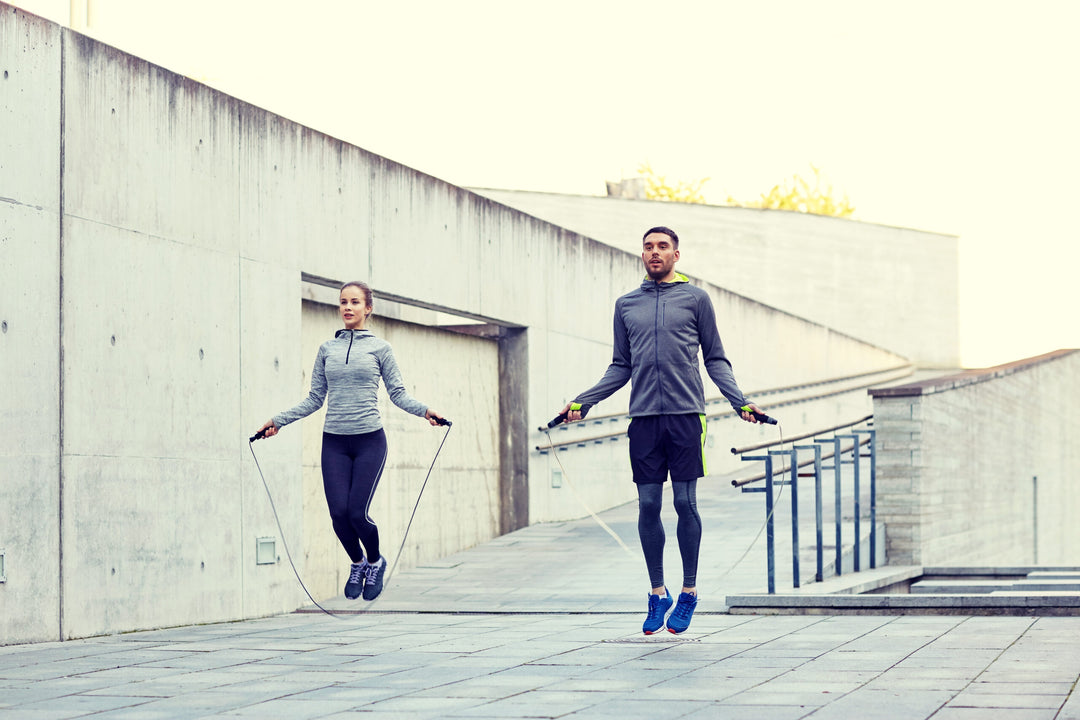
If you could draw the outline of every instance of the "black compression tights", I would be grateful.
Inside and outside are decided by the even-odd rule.
[[[321,458],[325,494],[334,530],[346,552],[354,563],[360,562],[366,553],[368,561],[374,563],[380,556],[378,528],[368,515],[370,504],[384,467],[387,453],[386,437],[383,429],[358,435],[339,435],[324,433]]]
[[[638,531],[652,588],[664,587],[663,557],[665,534],[661,518],[663,483],[637,484],[639,503]],[[696,503],[696,479],[688,481],[673,481],[674,505],[678,516],[677,535],[683,567],[683,587],[695,587],[702,526]]]

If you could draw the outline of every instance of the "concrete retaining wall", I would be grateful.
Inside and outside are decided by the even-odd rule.
[[[959,244],[956,236],[792,212],[520,191],[477,189],[483,195],[630,252],[639,252],[643,230],[656,225],[669,225],[679,233],[684,254],[679,268],[729,289],[889,349],[924,367],[959,368],[959,307],[958,286]]]
[[[1080,561],[1080,491],[1074,479],[1080,474],[1080,452],[1074,439],[1080,434],[1080,351],[1065,350],[1002,366],[872,392],[878,443],[878,517],[886,523],[889,563],[904,565],[1022,565],[1034,563],[1072,565]]]
[[[60,28],[50,23],[26,20],[0,4],[0,502],[0,548],[5,554],[6,582],[0,586],[0,642],[57,638],[60,590],[59,566],[61,505],[58,479],[61,473],[61,331],[57,309],[60,298],[60,189],[61,153]]]
[[[378,304],[416,310],[427,328],[379,325],[395,343],[411,389],[455,421],[432,497],[466,517],[453,527],[423,527],[403,559],[403,567],[477,543],[493,533],[492,478],[497,476],[499,529],[584,515],[581,505],[549,483],[549,459],[531,450],[541,439],[535,428],[600,376],[610,357],[612,303],[642,278],[639,258],[310,130],[56,25],[0,3],[0,323],[0,547],[5,553],[6,582],[0,583],[0,643],[63,639],[137,629],[251,617],[290,611],[305,602],[284,559],[257,565],[255,538],[278,536],[246,439],[264,420],[306,394],[310,358],[333,319],[302,305],[312,287],[360,278],[372,284]],[[898,355],[696,279],[713,296],[725,345],[744,388],[771,387],[897,366]],[[256,446],[299,572],[319,593],[340,593],[340,557],[323,524],[310,436],[319,420],[309,418],[302,428]],[[393,409],[385,410],[398,475],[417,473],[433,454],[439,432]],[[588,478],[588,499],[596,510],[623,502],[632,490],[623,453]],[[388,536],[396,537],[415,487],[393,483],[381,497]],[[606,403],[605,413],[626,409],[626,392]],[[467,324],[468,338],[446,335],[453,324]]]

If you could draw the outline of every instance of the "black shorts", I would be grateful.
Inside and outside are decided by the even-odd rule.
[[[672,481],[687,481],[703,477],[706,473],[704,453],[704,442],[706,434],[706,420],[704,415],[694,414],[645,416],[633,418],[628,429],[630,459],[635,483],[664,483],[670,474]]]

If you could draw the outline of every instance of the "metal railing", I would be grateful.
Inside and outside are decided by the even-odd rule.
[[[872,421],[872,415],[856,421],[795,437],[741,448],[731,448],[731,452],[744,461],[764,461],[764,473],[732,481],[732,485],[741,488],[743,492],[765,492],[765,521],[768,593],[775,594],[776,571],[774,514],[775,508],[775,487],[790,487],[793,587],[800,588],[800,563],[798,481],[800,477],[812,477],[814,482],[815,542],[815,581],[822,581],[824,574],[823,470],[834,471],[834,520],[835,550],[834,569],[837,576],[843,573],[842,498],[842,465],[853,465],[853,511],[854,517],[852,566],[855,572],[861,571],[861,458],[870,458],[869,520],[871,524],[869,542],[869,568],[877,568],[876,475],[876,437],[873,427],[857,428]],[[787,467],[775,468],[774,458],[787,456]],[[799,451],[812,451],[814,457],[800,461]],[[791,443],[790,449],[769,449]],[[795,444],[811,438],[814,444]],[[749,487],[764,480],[764,487]],[[863,455],[863,446],[868,446],[869,453]],[[765,454],[749,454],[760,450],[766,450]],[[832,465],[824,465],[823,461],[832,459]],[[788,480],[783,479],[784,474],[791,474]],[[799,471],[812,466],[812,471]],[[851,460],[843,459],[850,452]]]
[[[749,397],[756,398],[771,396],[783,396],[776,402],[768,402],[768,409],[771,413],[780,408],[877,387],[884,381],[909,375],[914,371],[910,363],[884,369],[783,387],[759,389],[749,393]],[[541,454],[547,454],[552,446],[558,450],[584,447],[618,441],[626,437],[626,426],[631,419],[625,412],[605,415],[594,415],[571,425],[558,425],[553,433],[579,433],[565,439],[549,438],[549,445],[536,445],[535,450]],[[723,397],[706,398],[706,420],[710,421],[728,417],[735,417],[735,413]],[[579,435],[591,427],[598,433],[585,436]]]

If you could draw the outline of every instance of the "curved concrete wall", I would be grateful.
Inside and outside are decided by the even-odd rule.
[[[0,336],[0,549],[5,551],[6,582],[0,583],[0,643],[60,639],[160,626],[224,620],[290,611],[305,602],[285,562],[255,563],[255,538],[278,535],[245,440],[267,417],[304,396],[311,345],[302,301],[312,280],[368,280],[378,297],[474,323],[469,332],[491,335],[498,351],[497,378],[476,381],[478,367],[491,377],[492,348],[460,347],[440,332],[395,333],[404,350],[440,367],[429,374],[434,404],[456,422],[444,469],[499,480],[500,532],[525,523],[582,516],[582,508],[549,482],[549,459],[529,449],[541,439],[534,428],[600,375],[609,360],[612,302],[642,277],[639,258],[282,119],[66,29],[0,4],[0,148],[0,320],[8,327]],[[711,292],[739,381],[748,390],[892,367],[903,361],[896,354],[696,279]],[[301,572],[318,588],[337,588],[340,567],[295,545],[320,531],[304,525],[317,500],[301,432],[285,434],[256,448]],[[588,482],[595,509],[624,501],[630,485],[624,457],[616,457]],[[431,554],[447,554],[486,537],[489,525],[421,534]],[[434,433],[394,428],[392,442],[404,458],[430,458]],[[625,408],[625,393],[606,404],[605,413]]]

